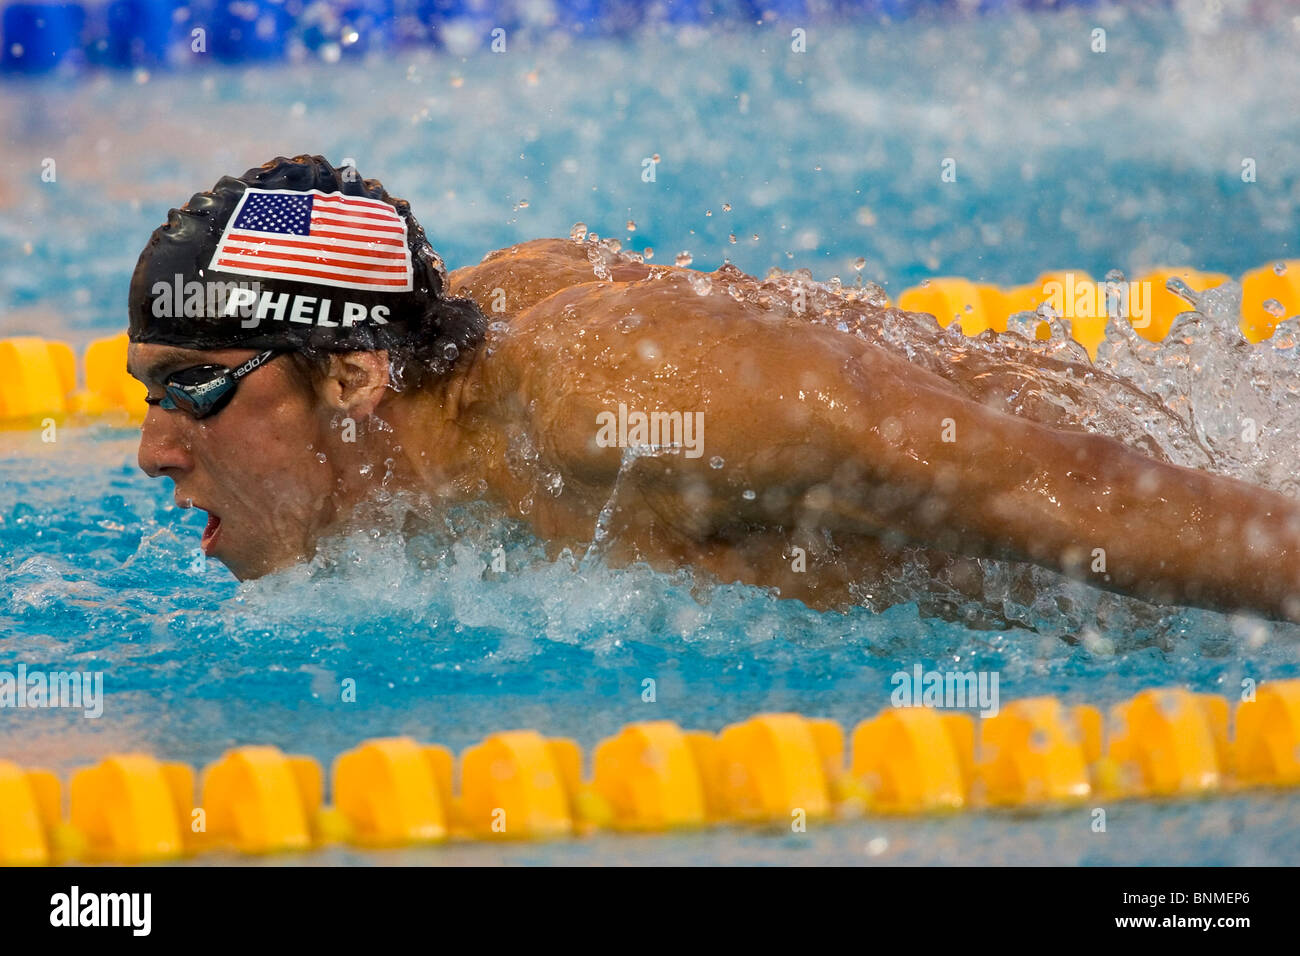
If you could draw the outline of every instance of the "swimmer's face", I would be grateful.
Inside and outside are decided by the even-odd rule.
[[[222,561],[240,579],[255,577],[301,561],[313,553],[316,539],[333,517],[334,470],[317,458],[329,442],[331,416],[294,372],[290,358],[282,354],[243,378],[229,403],[215,414],[197,421],[184,411],[151,406],[143,422],[137,462],[150,477],[171,477],[178,506],[200,508],[210,515],[201,545],[206,553]],[[166,376],[191,366],[216,364],[234,368],[258,353],[249,349],[200,351],[157,345],[131,344],[128,360],[129,372],[148,387],[150,397],[161,397]]]

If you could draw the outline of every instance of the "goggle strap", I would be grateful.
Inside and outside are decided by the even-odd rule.
[[[262,352],[251,360],[230,373],[233,381],[238,381],[273,357],[278,354],[277,350],[269,349]]]

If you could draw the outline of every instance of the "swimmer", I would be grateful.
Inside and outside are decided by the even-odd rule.
[[[1187,605],[1300,621],[1300,502],[1256,486],[1158,460],[1064,419],[1059,406],[1014,414],[860,335],[844,333],[727,264],[712,274],[640,261],[598,243],[549,238],[520,243],[448,274],[405,201],[317,156],[278,159],[196,195],[151,236],[131,280],[129,371],[149,388],[137,460],[149,476],[173,478],[177,504],[208,512],[201,548],[244,580],[311,559],[325,536],[369,525],[377,489],[409,496],[429,513],[461,502],[486,501],[530,526],[552,551],[581,551],[601,536],[610,563],[695,568],[716,580],[761,586],[819,608],[886,604],[905,555],[919,555],[948,588],[978,595],[981,557],[1036,565],[1153,603]],[[853,305],[863,329],[875,328],[883,310]],[[196,282],[210,293],[184,296]]]

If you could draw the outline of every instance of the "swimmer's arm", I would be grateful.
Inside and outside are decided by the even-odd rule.
[[[1250,610],[1275,618],[1300,619],[1300,504],[1284,496],[1245,483],[1148,459],[1110,438],[1049,428],[932,392],[911,396],[902,411],[904,439],[885,456],[888,470],[874,497],[888,501],[889,489],[906,483],[929,491],[903,503],[891,525],[928,543],[970,555],[984,554],[1034,562],[1098,586],[1161,603]],[[952,424],[946,443],[935,419],[940,414]]]
[[[674,293],[665,285],[617,291],[585,286],[559,295],[521,317],[523,324],[503,348],[521,406],[532,407],[540,442],[574,487],[586,487],[598,509],[616,480],[635,492],[659,525],[700,541],[733,539],[757,528],[842,530],[875,537],[888,546],[916,545],[954,553],[1034,562],[1107,588],[1166,603],[1250,610],[1275,618],[1300,618],[1300,502],[1238,481],[1153,461],[1101,436],[1057,430],[974,403],[922,368],[855,338],[825,328],[764,318],[728,299]],[[702,414],[702,440],[696,450],[641,458],[620,478],[621,450],[596,446],[596,416],[612,414],[620,402],[628,408]],[[620,331],[618,320],[634,307],[648,317],[634,332]],[[582,359],[556,360],[570,348]]]
[[[735,388],[740,370],[727,374],[709,396],[703,457],[695,462],[647,463],[667,473],[649,492],[689,488],[688,474],[708,483],[712,493],[708,525],[723,530],[730,523],[840,528],[879,537],[888,545],[917,545],[965,555],[1028,561],[1104,587],[1160,603],[1253,611],[1273,618],[1300,619],[1300,502],[1245,483],[1154,461],[1106,437],[1051,428],[974,403],[912,364],[873,347],[853,347],[812,328],[775,353],[766,342],[736,356],[739,365],[762,368],[757,389]],[[704,464],[714,455],[737,464],[717,471]]]
[[[884,536],[972,556],[993,556],[1033,562],[1104,587],[1158,602],[1226,609],[1247,609],[1276,618],[1300,619],[1300,503],[1274,492],[1207,473],[1153,461],[1108,438],[1050,428],[981,406],[918,376],[910,363],[871,349],[857,366],[867,374],[852,376],[867,413],[853,421],[831,422],[824,439],[833,447],[851,448],[863,475],[859,489],[834,488],[837,517]]]

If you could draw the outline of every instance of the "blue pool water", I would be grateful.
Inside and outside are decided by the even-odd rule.
[[[122,329],[127,280],[139,248],[172,204],[274,154],[307,151],[349,159],[410,201],[450,268],[517,240],[567,233],[575,221],[665,262],[686,251],[706,270],[728,258],[749,272],[801,268],[853,282],[855,258],[893,293],[933,273],[1021,283],[1050,267],[1132,271],[1168,262],[1234,273],[1289,255],[1300,194],[1295,28],[1291,22],[1212,21],[1190,12],[1037,14],[812,30],[807,54],[790,53],[788,35],[761,28],[544,44],[463,58],[417,49],[374,62],[6,83],[0,87],[0,335],[37,334],[79,343]],[[332,544],[330,568],[299,568],[240,586],[221,566],[196,561],[203,515],[174,508],[169,481],[150,482],[135,469],[133,431],[67,427],[51,445],[34,432],[0,432],[0,668],[103,670],[108,698],[101,720],[62,711],[5,712],[0,722],[4,756],[66,771],[113,752],[140,749],[201,766],[234,744],[268,742],[325,760],[370,735],[407,734],[460,749],[494,730],[528,726],[590,745],[630,721],[662,718],[709,731],[761,711],[794,710],[854,724],[887,704],[892,673],[915,665],[999,671],[1003,701],[1042,693],[1106,706],[1154,685],[1238,695],[1243,681],[1300,676],[1300,629],[1204,612],[1145,608],[1043,575],[1037,604],[1019,613],[1026,626],[981,631],[920,615],[914,605],[827,614],[734,585],[693,592],[690,576],[546,562],[518,529],[463,515],[454,538],[402,541],[366,536]],[[1092,834],[1086,812],[847,823],[804,836],[744,830],[659,839],[612,837],[536,847],[461,847],[378,855],[339,850],[305,861],[456,862],[1300,862],[1300,797],[1281,794],[1111,808],[1108,834]],[[1250,412],[1267,436],[1250,460],[1223,455],[1201,464],[1297,494],[1295,346],[1242,352],[1214,331],[1163,351],[1109,350],[1102,360],[1181,410],[1209,441]],[[508,574],[481,573],[496,544],[507,547]],[[1091,54],[1087,37],[1098,21],[1108,30],[1109,53]],[[940,161],[957,158],[958,183],[940,184]],[[1240,182],[1241,157],[1257,159],[1258,182]],[[656,182],[641,182],[642,158],[657,154]],[[357,703],[340,701],[342,679],[356,679]],[[56,160],[57,182],[40,182],[45,158]],[[657,702],[642,702],[643,679],[656,680]]]

